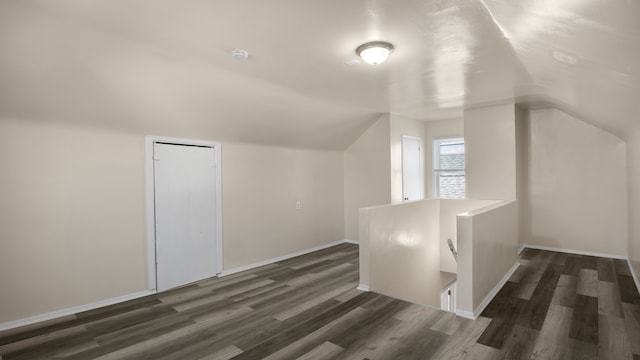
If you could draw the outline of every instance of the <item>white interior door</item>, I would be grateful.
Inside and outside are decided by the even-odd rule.
[[[156,251],[156,272],[157,290],[162,291],[216,275],[216,190],[215,149],[210,147],[178,145],[174,144],[154,143],[154,184]]]
[[[410,201],[422,199],[421,188],[421,173],[420,138],[408,136],[402,136],[402,172],[403,194],[403,201]]]

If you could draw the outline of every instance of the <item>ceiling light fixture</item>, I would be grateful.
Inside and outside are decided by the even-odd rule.
[[[383,62],[387,59],[389,55],[394,49],[393,45],[387,42],[379,41],[373,41],[361,45],[356,49],[356,53],[366,62],[371,65],[375,65],[379,64]]]

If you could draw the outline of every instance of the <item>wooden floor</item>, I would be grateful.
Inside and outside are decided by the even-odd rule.
[[[489,346],[506,350],[506,359],[640,359],[640,298],[626,261],[620,260],[528,249],[520,257],[521,266],[481,315],[493,319],[477,342]]]
[[[522,256],[522,265],[477,321],[457,317],[453,314],[428,308],[379,295],[355,290],[358,279],[358,247],[344,244],[310,254],[219,279],[211,279],[179,289],[51,321],[0,333],[0,353],[1,359],[372,359],[639,359],[640,349],[640,299],[625,261],[532,250],[526,250]]]

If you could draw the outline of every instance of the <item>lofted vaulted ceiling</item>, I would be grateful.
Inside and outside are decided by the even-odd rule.
[[[555,106],[621,137],[640,120],[640,0],[315,0],[179,0],[1,0],[0,5],[0,117],[94,126],[137,133],[329,149],[345,149],[379,114],[388,113],[412,119],[433,120],[461,117],[464,108],[511,101],[534,107]],[[392,42],[396,49],[386,63],[376,66],[353,62],[357,46],[372,39]],[[250,51],[249,61],[232,60],[230,52],[237,47]]]

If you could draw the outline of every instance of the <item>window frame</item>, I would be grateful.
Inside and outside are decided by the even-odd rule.
[[[432,191],[435,198],[449,198],[441,196],[440,191],[440,182],[438,177],[441,172],[454,173],[461,173],[465,178],[465,193],[463,198],[466,198],[466,161],[465,162],[465,166],[461,169],[444,169],[440,168],[440,148],[443,143],[452,142],[461,142],[465,146],[463,154],[464,154],[466,160],[466,148],[464,138],[463,136],[451,136],[447,137],[433,138],[432,149]]]

